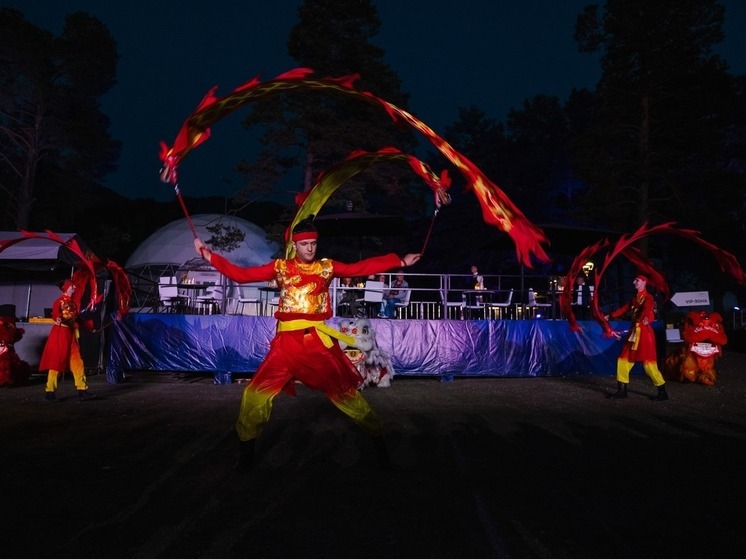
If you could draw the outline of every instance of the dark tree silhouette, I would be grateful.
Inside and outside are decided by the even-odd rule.
[[[99,187],[104,176],[111,171],[119,152],[119,143],[110,137],[108,120],[101,110],[99,99],[114,85],[118,56],[115,43],[108,30],[99,20],[84,13],[74,13],[67,16],[59,38],[29,23],[19,11],[3,7],[0,11],[0,184],[6,213],[3,226],[7,228],[27,228],[41,222],[46,227],[53,227],[57,216],[70,210],[69,200],[84,200],[88,192]]]

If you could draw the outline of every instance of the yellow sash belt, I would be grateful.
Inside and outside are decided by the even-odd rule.
[[[633,330],[631,334],[627,340],[632,343],[632,349],[637,351],[638,347],[640,338],[641,329],[639,324],[635,323]]]
[[[333,344],[331,338],[335,338],[349,345],[353,345],[356,341],[353,337],[343,333],[321,321],[314,321],[303,319],[298,319],[287,321],[278,321],[277,332],[300,330],[310,328],[315,328],[322,342],[327,348],[331,348]]]

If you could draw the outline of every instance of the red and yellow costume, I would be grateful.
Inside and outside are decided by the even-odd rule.
[[[81,356],[78,340],[79,333],[78,326],[79,311],[78,306],[71,296],[64,292],[54,303],[52,309],[52,317],[55,323],[52,327],[41,357],[39,365],[39,371],[48,370],[46,392],[52,393],[56,391],[58,374],[69,369],[72,373],[77,390],[84,391],[88,389],[83,360]],[[64,287],[69,285],[67,281]]]
[[[617,381],[625,384],[629,383],[629,374],[635,362],[642,362],[643,369],[656,387],[664,385],[665,382],[657,366],[657,356],[655,334],[651,324],[654,320],[653,303],[653,297],[647,290],[643,289],[634,295],[631,301],[610,314],[610,318],[618,318],[631,311],[631,322],[629,335],[623,344],[622,350],[617,361]]]
[[[401,259],[394,254],[367,259],[354,264],[347,264],[323,258],[305,264],[299,258],[279,259],[258,267],[242,268],[213,253],[210,260],[212,265],[225,276],[239,283],[276,280],[280,293],[279,307],[274,316],[278,319],[277,334],[271,343],[269,352],[243,393],[239,417],[236,425],[239,437],[243,441],[253,440],[259,436],[271,413],[273,399],[283,389],[293,394],[293,383],[296,379],[312,389],[324,392],[333,404],[350,417],[373,437],[381,433],[381,421],[358,390],[364,379],[342,351],[336,339],[344,335],[325,325],[324,320],[332,316],[328,287],[334,277],[365,276],[386,271],[401,266]]]

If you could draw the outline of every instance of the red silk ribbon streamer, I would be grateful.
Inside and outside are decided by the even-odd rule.
[[[404,162],[408,164],[412,170],[426,182],[434,194],[436,207],[450,203],[450,197],[447,192],[451,182],[446,170],[439,178],[430,168],[427,164],[412,156],[404,153],[395,148],[389,147],[375,152],[356,151],[352,153],[343,161],[323,172],[309,190],[296,196],[296,202],[300,205],[293,220],[285,231],[285,250],[286,258],[292,258],[294,254],[290,234],[295,225],[310,215],[318,215],[320,209],[334,192],[347,181],[368,168],[381,163]]]
[[[640,272],[648,277],[648,283],[662,293],[664,300],[669,300],[670,291],[662,273],[656,269],[652,262],[644,257],[632,244],[650,235],[669,234],[684,238],[705,248],[714,256],[721,270],[735,278],[740,284],[746,284],[746,274],[734,255],[703,239],[699,231],[677,227],[676,222],[668,222],[655,226],[649,226],[646,222],[632,234],[624,235],[607,251],[600,269],[594,269],[595,294],[591,302],[592,315],[603,328],[605,336],[611,336],[613,332],[609,323],[605,320],[598,307],[599,293],[602,278],[610,265],[618,255],[627,258]],[[566,279],[565,285],[560,296],[560,307],[562,315],[567,319],[571,330],[577,331],[581,330],[572,310],[572,299],[575,280],[582,271],[583,265],[597,253],[611,246],[609,239],[604,239],[586,248],[575,258]]]
[[[17,238],[0,241],[0,252],[18,243],[32,239],[42,239],[61,244],[71,251],[76,257],[79,268],[74,272],[71,279],[76,288],[73,298],[77,305],[82,308],[82,298],[87,285],[89,292],[89,302],[84,309],[92,309],[102,301],[102,296],[98,291],[97,274],[105,269],[110,272],[116,289],[117,299],[117,320],[129,311],[131,288],[128,277],[121,267],[113,261],[109,261],[105,264],[91,252],[84,251],[77,241],[73,238],[65,240],[57,234],[49,230],[42,233],[31,232],[20,230]]]
[[[161,159],[164,166],[162,177],[167,183],[176,184],[178,166],[188,152],[208,139],[210,132],[210,126],[234,110],[251,101],[298,89],[321,90],[349,95],[373,105],[383,108],[395,123],[406,123],[421,133],[460,171],[479,200],[484,220],[508,234],[514,240],[518,261],[529,267],[533,267],[532,256],[545,263],[550,260],[542,245],[549,243],[544,233],[529,220],[500,188],[487,178],[477,166],[457,151],[425,124],[404,110],[368,92],[357,91],[353,86],[359,75],[352,75],[335,78],[311,78],[313,70],[299,67],[263,83],[255,78],[237,88],[230,94],[221,98],[215,96],[216,87],[212,88],[203,99],[195,111],[182,126],[171,148],[161,141]]]

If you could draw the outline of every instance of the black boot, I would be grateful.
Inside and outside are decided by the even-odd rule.
[[[385,441],[382,436],[376,436],[371,439],[376,451],[378,467],[382,471],[386,471],[391,469],[391,461]]]
[[[56,402],[57,400],[56,396],[54,392],[45,392],[45,400],[53,402]]]
[[[617,382],[617,391],[611,394],[607,394],[606,397],[610,399],[624,399],[628,397],[627,390],[627,383]]]
[[[87,390],[78,390],[78,400],[81,402],[96,399],[96,395],[91,393]]]
[[[256,439],[252,439],[247,441],[241,441],[240,446],[239,457],[234,468],[240,472],[247,472],[252,469],[254,464],[255,447]]]
[[[657,387],[658,393],[654,396],[650,396],[650,399],[654,401],[663,401],[668,400],[668,397],[665,385],[662,385]]]

